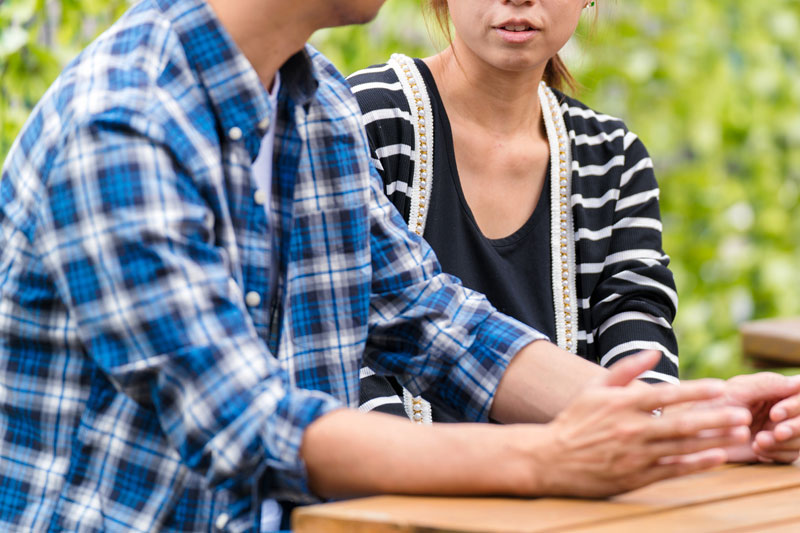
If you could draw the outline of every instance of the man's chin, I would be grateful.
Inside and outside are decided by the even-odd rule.
[[[343,5],[339,4],[338,15],[334,20],[337,22],[332,22],[331,26],[345,26],[368,23],[374,20],[383,4],[383,0],[372,0],[369,2],[363,2],[368,5],[361,6],[352,4],[359,4],[359,2],[347,2]]]

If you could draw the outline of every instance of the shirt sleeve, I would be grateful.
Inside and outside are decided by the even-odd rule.
[[[672,274],[668,268],[669,258],[662,249],[662,228],[659,205],[659,189],[654,175],[652,162],[643,144],[633,133],[627,131],[623,142],[625,163],[619,185],[619,198],[616,203],[609,249],[605,261],[600,280],[592,295],[591,318],[595,328],[593,333],[602,365],[607,367],[626,356],[644,349],[661,350],[662,358],[655,368],[641,376],[646,382],[677,382],[678,372],[677,343],[671,326],[677,309],[677,294]]]
[[[364,360],[377,374],[394,375],[413,395],[423,395],[434,404],[444,403],[465,420],[486,422],[499,381],[513,356],[522,348],[533,341],[547,337],[514,319],[497,312],[483,295],[462,286],[458,279],[442,272],[434,253],[424,240],[410,232],[401,216],[382,192],[382,182],[373,169],[374,174],[371,185],[371,238],[373,274],[368,343]]]
[[[182,165],[186,154],[175,153],[180,139],[167,139],[160,127],[135,114],[122,120],[113,112],[95,118],[72,134],[51,167],[43,216],[48,222],[39,240],[42,254],[77,325],[83,349],[112,384],[152,416],[186,465],[204,475],[211,485],[252,484],[253,472],[265,472],[270,496],[307,497],[306,474],[299,452],[304,429],[319,417],[341,405],[326,394],[292,388],[289,377],[258,336],[243,303],[243,294],[231,269],[230,250],[217,244],[234,236],[216,233],[220,199],[209,176],[199,176]]]

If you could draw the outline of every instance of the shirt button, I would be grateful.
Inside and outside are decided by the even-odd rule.
[[[258,306],[261,302],[261,298],[260,294],[254,291],[251,291],[246,294],[245,299],[246,304],[250,307],[254,307]]]
[[[263,205],[266,203],[267,197],[266,193],[264,190],[260,189],[254,193],[254,200],[257,205]]]
[[[242,130],[238,127],[233,127],[229,129],[228,134],[229,138],[233,141],[237,141],[241,139],[243,134],[242,135]]]
[[[267,130],[270,125],[271,119],[268,117],[267,116],[258,123],[258,127],[262,130]]]
[[[229,515],[225,513],[221,513],[216,519],[214,524],[216,529],[220,530],[224,530],[227,525],[229,521]]]

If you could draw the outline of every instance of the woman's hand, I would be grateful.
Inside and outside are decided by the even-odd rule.
[[[539,486],[534,489],[537,494],[565,495],[587,497],[604,497],[631,490],[656,481],[690,473],[724,463],[728,459],[724,448],[745,443],[749,440],[750,411],[743,407],[719,404],[712,407],[710,402],[720,399],[725,390],[723,382],[714,380],[700,380],[680,386],[668,385],[641,387],[634,379],[658,361],[659,353],[645,352],[628,358],[613,366],[608,375],[591,385],[548,425],[543,428],[546,437],[538,443],[538,459],[534,476]],[[683,404],[688,402],[707,402],[709,408],[700,410],[684,409],[669,410],[661,417],[651,416],[655,408]]]
[[[800,455],[800,376],[789,377],[768,371],[754,374],[736,376],[727,380],[724,395],[712,404],[746,407],[751,413],[752,421],[750,426],[751,440],[728,450],[729,460],[736,462],[753,462],[757,461],[787,463],[795,462]]]

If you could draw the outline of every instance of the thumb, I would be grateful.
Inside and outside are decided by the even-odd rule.
[[[633,355],[626,357],[619,362],[612,365],[608,373],[603,380],[603,384],[607,386],[614,386],[619,387],[627,385],[642,373],[653,368],[657,364],[661,357],[661,352],[652,350],[645,350]]]

